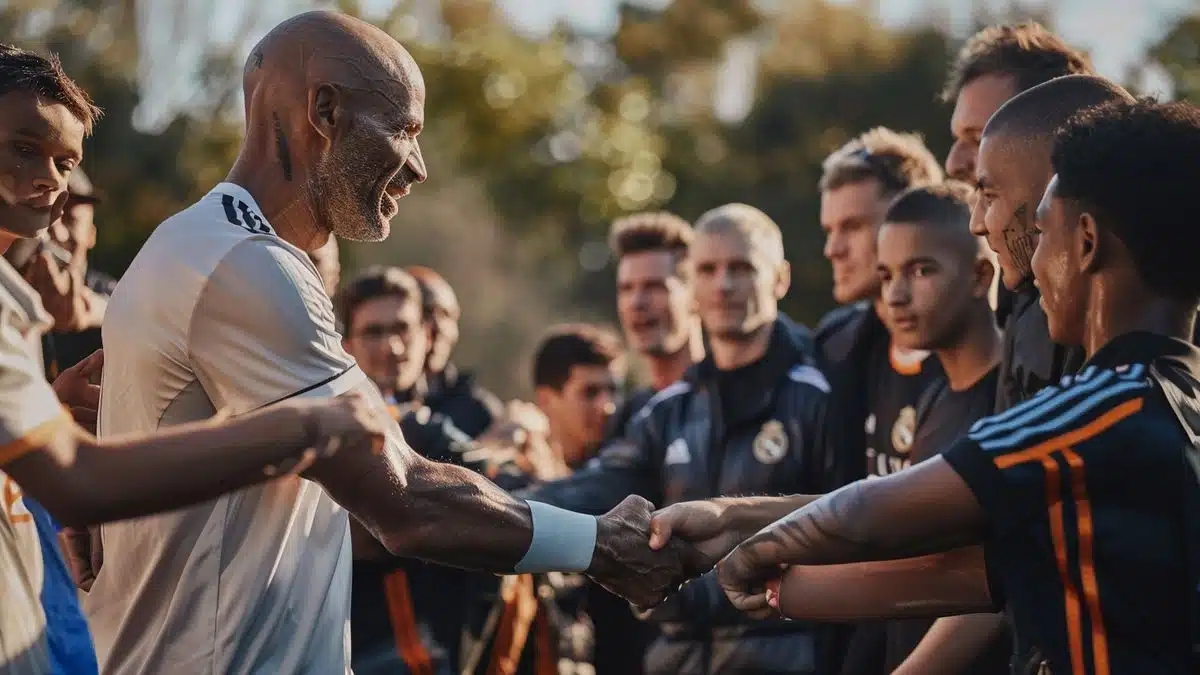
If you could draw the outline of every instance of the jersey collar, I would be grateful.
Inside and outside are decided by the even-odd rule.
[[[1116,337],[1103,346],[1087,361],[1086,366],[1094,366],[1101,369],[1110,369],[1133,364],[1147,364],[1164,359],[1169,359],[1179,366],[1196,376],[1200,377],[1200,349],[1183,340],[1156,333],[1141,331],[1134,331]]]

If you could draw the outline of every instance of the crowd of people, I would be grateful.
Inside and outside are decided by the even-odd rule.
[[[779,224],[752,204],[720,204],[691,222],[669,212],[633,213],[611,225],[621,335],[588,323],[551,326],[532,352],[531,401],[500,401],[453,361],[461,309],[451,283],[430,267],[375,266],[342,278],[336,240],[381,241],[406,194],[427,177],[418,137],[425,121],[425,82],[407,51],[379,28],[334,12],[308,12],[281,23],[254,47],[245,66],[246,139],[224,183],[156,229],[119,281],[87,265],[101,192],[82,172],[82,143],[100,112],[52,56],[0,46],[0,465],[5,509],[0,521],[0,669],[3,673],[545,675],[1177,674],[1200,672],[1200,354],[1193,344],[1200,283],[1188,260],[1200,246],[1192,188],[1200,183],[1200,108],[1139,98],[1094,73],[1084,55],[1036,23],[992,26],[971,37],[950,65],[946,89],[954,147],[941,163],[917,135],[878,126],[831,153],[822,166],[820,221],[838,307],[811,330],[779,311],[792,277]],[[644,388],[626,388],[629,357],[649,376]]]

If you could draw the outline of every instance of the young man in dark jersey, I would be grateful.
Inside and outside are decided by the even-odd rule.
[[[939,456],[885,480],[859,482],[805,506],[746,540],[721,563],[720,577],[735,606],[757,612],[776,605],[789,615],[811,616],[815,605],[832,601],[838,587],[801,583],[809,572],[847,572],[840,564],[888,560],[849,566],[860,583],[837,600],[847,613],[870,615],[967,612],[1008,603],[1019,640],[1041,656],[1021,672],[1094,674],[1194,673],[1200,664],[1196,650],[1200,538],[1196,515],[1200,500],[1200,351],[1190,343],[1200,294],[1200,277],[1188,259],[1200,245],[1194,190],[1200,179],[1200,110],[1186,103],[1118,102],[1080,112],[1057,134],[1052,163],[1054,175],[1037,210],[1039,236],[1033,261],[1052,340],[1082,346],[1089,358],[1079,375],[1066,377],[1010,411],[982,420]],[[925,602],[895,602],[897,593],[872,583],[872,573],[907,568]],[[778,576],[779,565],[834,566],[793,569],[784,576],[776,597],[762,589],[764,580]],[[985,564],[975,554],[941,551],[986,542]]]
[[[989,297],[997,272],[991,251],[969,231],[971,187],[955,180],[940,184],[910,189],[895,199],[879,232],[879,271],[881,282],[881,308],[894,343],[907,349],[928,350],[935,354],[946,376],[928,386],[917,405],[917,423],[909,459],[915,463],[929,459],[966,432],[975,421],[993,413],[1001,340]],[[875,673],[894,673],[934,624],[929,618],[889,621],[886,626],[884,668]],[[1010,651],[1008,642],[989,634],[985,650],[959,671],[979,675],[1007,672]],[[969,622],[994,622],[993,614],[981,618],[971,614]]]
[[[884,476],[907,466],[915,422],[914,406],[923,388],[940,375],[940,368],[927,352],[902,349],[893,344],[880,317],[876,234],[892,198],[914,185],[938,182],[943,177],[937,161],[917,136],[876,127],[848,143],[825,159],[820,186],[822,197],[820,221],[826,236],[824,254],[833,267],[833,297],[844,306],[828,314],[818,326],[816,339],[835,394],[834,410],[845,419],[846,428],[862,429],[863,433],[844,449],[848,456],[864,456],[865,476]]]

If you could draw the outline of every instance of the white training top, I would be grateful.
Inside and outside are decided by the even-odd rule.
[[[351,555],[347,513],[316,484],[294,476],[178,512],[102,526],[103,564],[84,603],[102,672],[107,675],[231,675],[332,674],[349,672],[349,616]],[[114,290],[102,331],[106,355],[98,427],[100,438],[209,418],[218,410],[242,414],[291,397],[341,395],[367,380],[342,347],[331,303],[307,254],[277,237],[247,190],[224,182],[192,206],[158,226]]]
[[[36,294],[6,260],[0,259],[0,468],[38,448],[62,426],[73,424],[44,377],[37,345],[42,333],[52,323]],[[0,650],[0,673],[7,675],[38,675],[52,672],[46,639],[46,618],[40,599],[44,575],[41,545],[33,518],[24,504],[21,489],[8,475],[0,471]]]

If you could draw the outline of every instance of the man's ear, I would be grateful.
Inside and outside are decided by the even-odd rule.
[[[548,409],[553,405],[553,401],[556,396],[556,392],[551,387],[545,386],[540,386],[535,389],[535,399],[537,407],[545,414]]]
[[[1074,245],[1077,249],[1080,270],[1087,273],[1093,273],[1101,266],[1104,256],[1108,254],[1107,247],[1108,242],[1100,234],[1094,217],[1086,211],[1081,211],[1073,232]]]
[[[776,280],[775,284],[774,293],[776,300],[782,300],[786,295],[790,288],[791,278],[791,268],[789,262],[783,261],[777,268]]]
[[[973,270],[972,293],[973,297],[980,298],[990,298],[997,275],[996,268],[992,260],[985,256],[979,256],[975,261]]]
[[[345,112],[345,104],[343,92],[340,88],[332,84],[322,84],[310,90],[308,102],[308,121],[318,134],[327,140],[332,140],[336,134],[337,126],[342,123]]]

